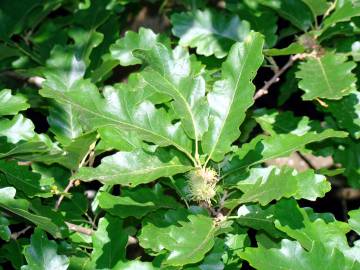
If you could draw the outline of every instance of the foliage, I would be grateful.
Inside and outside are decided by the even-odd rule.
[[[106,0],[102,1],[28,0],[2,0],[0,7],[0,269],[89,269],[137,270],[326,269],[360,269],[360,211],[358,207],[360,182],[360,114],[359,71],[360,3],[356,0],[329,1],[325,0],[170,1]],[[332,163],[328,166],[319,166],[313,159],[326,156]],[[288,156],[302,158],[305,168],[292,163]],[[279,164],[279,157],[288,160],[286,167]]]

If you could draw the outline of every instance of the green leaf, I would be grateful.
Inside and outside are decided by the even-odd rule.
[[[49,88],[57,91],[66,92],[73,87],[76,82],[82,79],[85,75],[86,67],[90,64],[89,56],[93,48],[99,45],[103,37],[100,33],[93,31],[88,32],[83,29],[77,28],[69,30],[69,35],[74,39],[75,45],[65,47],[55,46],[51,53],[51,57],[47,60],[46,67],[43,72],[46,79],[42,86],[44,88]],[[59,141],[64,144],[68,144],[74,139],[81,135],[83,130],[81,124],[74,106],[70,104],[60,104],[55,100],[53,100],[49,109],[49,114],[48,121],[50,126],[50,130],[54,133]]]
[[[59,255],[57,252],[58,247],[55,241],[48,240],[47,236],[43,231],[39,229],[35,229],[30,241],[30,246],[25,248],[24,253],[28,265],[20,267],[23,270],[46,270],[50,269],[65,270],[69,267],[69,261],[67,257],[63,255]]]
[[[34,160],[48,164],[58,163],[68,168],[73,170],[77,170],[81,162],[85,156],[88,152],[90,147],[96,140],[96,133],[89,133],[78,137],[74,139],[71,143],[64,147],[64,153],[61,155],[52,155],[51,153],[48,155],[44,155],[34,159]]]
[[[82,167],[74,177],[83,181],[88,181],[97,180],[103,183],[110,184],[118,184],[132,186],[136,186],[143,183],[147,183],[155,180],[161,177],[171,176],[178,173],[186,172],[192,168],[188,162],[180,157],[176,156],[176,151],[159,151],[154,153],[146,152],[140,149],[132,152],[119,152],[111,156],[103,158],[101,164],[95,168]]]
[[[360,188],[360,161],[358,158],[358,154],[360,150],[360,143],[352,141],[353,140],[349,140],[343,144],[339,145],[334,154],[334,160],[342,165],[345,169],[344,175],[347,177],[348,183],[352,186],[356,188]]]
[[[28,119],[23,117],[23,115],[19,114],[15,116],[10,120],[6,119],[0,119],[0,136],[3,136],[7,137],[7,141],[11,143],[15,144],[22,140],[26,141],[34,137],[35,135],[34,129],[34,125],[31,120]]]
[[[343,128],[349,132],[354,138],[359,139],[360,137],[360,92],[356,91],[356,92],[351,93],[347,96],[346,96],[339,100],[333,101],[327,101],[328,107],[327,109],[333,116],[337,121],[336,123],[338,124],[340,128]]]
[[[27,102],[26,98],[20,95],[12,95],[11,90],[7,89],[5,89],[0,91],[0,116],[5,115],[15,115],[20,111],[25,110],[29,108],[29,104]]]
[[[29,212],[29,203],[27,200],[19,199],[15,199],[16,189],[12,187],[6,187],[0,189],[0,207],[8,211],[21,217],[26,219],[35,224],[40,228],[48,232],[57,238],[61,237],[67,230],[64,223],[64,225],[59,227],[57,224],[53,223],[51,219],[47,217],[40,215],[33,214]]]
[[[43,134],[35,134],[35,137],[34,137],[28,141],[21,141],[15,144],[7,143],[5,137],[0,137],[0,158],[11,157],[15,157],[19,159],[26,160],[32,160],[40,157],[46,154],[51,153],[52,156],[61,155],[63,152],[59,147],[50,140],[50,138]]]
[[[0,238],[5,241],[9,241],[11,236],[11,232],[9,227],[10,223],[8,219],[5,217],[1,215],[0,216]]]
[[[330,53],[327,53],[320,57],[313,57],[308,59],[299,65],[299,71],[295,73],[297,78],[301,79],[298,86],[306,93],[302,96],[303,100],[310,100],[318,98],[333,99],[338,99],[349,94],[356,89],[355,83],[356,79],[355,75],[351,72],[354,68],[356,66],[354,62],[350,61],[346,61],[347,57],[343,55]]]
[[[261,135],[256,137],[250,142],[248,144],[244,144],[234,155],[230,162],[223,167],[223,177],[229,176],[230,178],[233,173],[237,171],[241,176],[246,168],[275,158],[287,156],[296,151],[303,148],[307,144],[324,140],[333,137],[339,137],[341,138],[346,137],[347,133],[328,129],[320,133],[308,132],[301,136],[290,134],[281,134],[274,136],[265,136]],[[238,181],[238,175],[234,176],[234,178]]]
[[[121,195],[117,196],[112,195],[106,192],[101,192],[98,198],[100,207],[105,210],[112,215],[117,216],[124,218],[132,216],[132,217],[141,218],[149,213],[161,208],[171,208],[175,209],[179,207],[179,204],[171,197],[164,194],[164,191],[160,184],[156,184],[152,189],[146,187],[142,187],[122,190]]]
[[[358,210],[353,210],[348,212],[348,214],[350,217],[349,221],[348,222],[350,227],[356,232],[360,235],[360,209],[356,209]]]
[[[305,49],[301,44],[297,43],[291,43],[288,47],[279,49],[275,48],[268,49],[264,50],[264,54],[270,56],[277,56],[290,55],[302,53],[306,50]]]
[[[321,130],[320,123],[315,121],[311,121],[307,116],[299,117],[294,116],[293,112],[289,111],[279,112],[276,109],[272,110],[260,109],[255,111],[254,116],[257,123],[260,124],[261,128],[271,136],[275,136],[278,134],[293,134],[298,136],[302,136],[311,131],[316,131]]]
[[[253,98],[255,87],[251,82],[255,75],[263,60],[262,51],[264,40],[259,33],[251,32],[243,43],[237,43],[232,47],[228,57],[222,67],[222,80],[215,82],[213,89],[207,96],[210,108],[209,130],[204,135],[202,142],[202,147],[204,151],[209,157],[215,161],[221,161],[226,153],[230,151],[231,145],[240,135],[239,128],[245,117],[245,111],[254,103]]]
[[[144,262],[137,260],[131,260],[133,261],[120,262],[117,264],[115,266],[112,270],[158,270],[158,268],[156,268],[149,262]]]
[[[330,5],[330,3],[325,0],[302,0],[310,9],[315,17],[322,15],[326,12]]]
[[[321,31],[323,32],[332,26],[339,22],[344,22],[348,21],[352,18],[355,17],[360,16],[360,7],[358,3],[353,3],[353,1],[344,1],[344,3],[342,6],[338,6],[334,12],[323,21],[323,25]]]
[[[151,29],[142,28],[142,26],[137,33],[132,31],[127,31],[124,36],[124,37],[116,41],[116,43],[110,46],[110,50],[112,58],[118,60],[122,66],[126,66],[138,64],[142,64],[141,59],[137,58],[133,53],[134,51],[139,49],[142,50],[148,50],[154,47],[160,40],[160,35],[156,35]]]
[[[283,18],[291,22],[293,25],[302,30],[305,31],[311,26],[313,19],[312,13],[306,4],[301,1],[297,0],[276,0],[272,1],[264,0],[255,0],[259,3],[273,9]]]
[[[281,248],[279,249],[275,248],[267,249],[261,246],[257,248],[248,248],[240,255],[242,259],[247,260],[251,266],[259,270],[269,270],[267,269],[278,270],[284,269],[293,270],[325,269],[334,270],[356,270],[360,266],[359,264],[353,265],[345,260],[344,255],[339,250],[334,249],[329,253],[321,244],[316,243],[308,253],[295,241],[285,239],[281,241]]]
[[[326,214],[318,214],[313,212],[312,209],[306,209],[299,208],[296,202],[292,200],[285,200],[278,203],[276,207],[276,219],[275,224],[276,228],[284,232],[289,236],[297,240],[302,246],[308,250],[310,250],[314,243],[320,243],[327,249],[329,253],[335,248],[341,251],[347,259],[353,262],[356,261],[360,262],[360,258],[359,254],[360,248],[355,246],[354,247],[350,247],[347,241],[346,234],[351,230],[347,223],[337,221],[332,215]],[[289,213],[291,213],[292,218],[289,220]]]
[[[0,258],[3,259],[7,260],[10,265],[10,262],[13,268],[14,269],[20,269],[22,265],[26,263],[25,259],[22,253],[23,250],[25,245],[28,245],[29,241],[29,239],[21,238],[16,240],[11,240],[7,243],[2,245],[0,251]]]
[[[168,251],[169,253],[163,264],[166,265],[180,266],[193,263],[196,263],[202,260],[207,252],[213,247],[216,228],[212,219],[208,217],[200,215],[188,215],[188,221],[179,221],[179,226],[173,225],[166,227],[157,227],[156,225],[149,223],[144,226],[139,237],[140,245],[147,249],[151,249],[157,252],[164,250]]]
[[[205,270],[203,269],[210,270],[220,270],[224,269],[224,264],[222,260],[222,255],[223,257],[225,247],[224,240],[222,239],[216,239],[213,249],[206,255],[203,261],[199,263],[195,266],[184,267],[183,269],[186,270]]]
[[[29,17],[29,15],[35,8],[40,6],[41,4],[38,0],[25,0],[22,2],[16,2],[9,0],[5,0],[1,1],[0,8],[1,12],[0,23],[0,39],[5,40],[9,40],[13,34],[19,34],[26,26],[26,22]]]
[[[243,226],[249,227],[258,230],[262,230],[274,238],[278,238],[283,236],[283,233],[276,229],[274,223],[275,219],[274,212],[274,207],[275,206],[271,205],[265,208],[261,207],[256,204],[252,204],[248,205],[243,205],[238,208],[236,222]]]
[[[277,14],[272,10],[266,7],[251,5],[251,3],[242,1],[242,2],[234,0],[227,0],[225,8],[236,14],[243,20],[249,22],[252,30],[259,32],[265,36],[265,47],[272,48],[276,44],[277,40],[277,35],[276,33],[278,28],[277,24],[278,18]]]
[[[100,219],[98,228],[96,232],[92,235],[93,243],[93,251],[91,255],[91,261],[94,267],[93,269],[116,269],[114,266],[120,261],[125,260],[125,249],[127,244],[128,238],[128,234],[124,231],[122,231],[122,222],[119,218],[106,215],[105,217]]]
[[[222,58],[226,56],[229,50],[235,42],[239,42],[245,40],[250,30],[249,22],[241,21],[238,16],[227,16],[222,13],[207,9],[203,11],[197,10],[192,12],[180,13],[176,13],[171,16],[171,20],[173,27],[172,31],[174,35],[180,38],[179,44],[183,46],[189,46],[196,49],[197,53],[202,55],[209,56],[214,54],[216,58]]]
[[[82,116],[83,124],[89,127],[89,129],[94,129],[106,126],[127,131],[133,131],[144,140],[152,142],[161,146],[173,145],[181,151],[185,153],[191,159],[191,141],[188,139],[178,123],[172,125],[170,117],[164,109],[156,109],[154,105],[144,98],[149,95],[144,88],[135,89],[128,89],[126,84],[117,85],[117,89],[110,87],[105,88],[104,92],[105,100],[100,94],[94,85],[87,81],[82,80],[77,82],[72,89],[66,92],[62,92],[55,89],[46,88],[39,92],[44,96],[56,99],[58,102],[72,104]]]
[[[181,120],[182,125],[188,136],[195,140],[197,144],[208,127],[208,118],[209,110],[205,95],[205,81],[203,77],[198,74],[199,63],[191,60],[189,53],[178,46],[173,52],[158,42],[151,50],[136,51],[135,56],[143,60],[147,66],[141,75],[151,91],[167,95],[174,99],[173,107],[177,115]]]
[[[258,202],[262,205],[266,205],[274,200],[278,200],[284,197],[286,198],[293,197],[297,199],[305,199],[314,201],[316,198],[324,196],[326,192],[330,191],[331,187],[324,176],[317,174],[315,174],[313,170],[309,170],[299,173],[295,170],[287,167],[281,169],[271,166],[266,168],[255,168],[250,171],[249,175],[245,180],[238,182],[236,187],[244,193],[240,198],[239,203]]]
[[[49,109],[49,116],[47,119],[50,126],[50,130],[56,135],[56,139],[63,144],[69,144],[73,140],[80,136],[82,134],[82,130],[79,119],[78,119],[76,114],[72,105],[66,104],[60,104],[56,102],[52,102],[51,106]]]
[[[0,171],[3,175],[0,174],[0,179],[6,180],[9,184],[13,186],[18,190],[20,190],[30,197],[38,196],[45,197],[51,197],[50,188],[49,186],[42,186],[40,181],[41,175],[30,171],[28,166],[19,166],[16,161],[12,161],[0,160]]]

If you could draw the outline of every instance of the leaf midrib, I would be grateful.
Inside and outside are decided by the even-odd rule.
[[[145,129],[139,126],[136,126],[129,123],[120,121],[113,118],[108,117],[99,113],[97,113],[77,103],[75,103],[63,96],[63,93],[60,93],[56,96],[59,98],[64,102],[68,103],[83,110],[100,118],[102,118],[115,123],[114,124],[114,125],[119,124],[119,125],[128,126],[133,129],[137,129],[142,131],[145,133],[149,133],[155,136],[163,139],[171,145],[173,145],[178,149],[183,152],[189,157],[192,155],[188,152],[188,151],[178,144],[172,140],[160,134],[154,132],[150,130]],[[110,125],[101,125],[103,126],[99,126],[99,127],[108,126]]]
[[[234,88],[235,88],[234,94],[232,96],[231,102],[224,121],[223,122],[220,129],[219,136],[218,135],[216,141],[213,145],[213,147],[211,151],[210,152],[208,159],[210,160],[218,144],[220,138],[223,132],[224,127],[230,113],[236,94],[238,91],[238,85],[240,81],[241,76],[245,66],[245,63],[247,63],[249,55],[250,54],[246,54],[245,59],[246,60],[242,62],[243,64],[239,73],[239,75],[237,79],[237,81]],[[253,45],[253,42],[252,43]]]
[[[180,164],[176,164],[174,165],[169,165],[158,167],[154,167],[146,169],[134,171],[135,170],[131,170],[131,172],[120,173],[103,175],[97,176],[94,177],[99,180],[104,180],[106,177],[129,176],[139,175],[156,170],[171,168],[182,167],[188,167],[185,165]],[[95,178],[90,178],[93,179]]]

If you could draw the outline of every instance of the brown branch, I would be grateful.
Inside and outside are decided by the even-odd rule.
[[[65,194],[68,193],[68,192],[74,185],[75,180],[73,178],[72,181],[71,179],[61,195],[60,196],[56,202],[55,206],[55,210],[58,210],[60,206],[60,205],[65,197]]]
[[[70,231],[76,232],[87,235],[91,236],[92,235],[94,231],[90,228],[83,227],[78,225],[67,222],[64,223],[68,226],[68,227]],[[138,239],[135,237],[129,235],[128,238],[128,245],[136,244],[138,243]]]
[[[254,96],[254,100],[255,100],[263,96],[264,95],[268,94],[269,89],[273,84],[278,82],[280,80],[280,76],[287,70],[291,67],[296,60],[300,58],[300,55],[294,55],[290,57],[288,61],[284,66],[279,69],[275,71],[273,76],[270,80],[265,82],[264,86],[256,92]]]
[[[299,151],[296,151],[296,152],[301,159],[308,165],[308,167],[314,170],[316,170],[316,169],[309,159],[305,156]]]
[[[10,239],[17,240],[18,237],[24,234],[30,229],[33,227],[30,226],[25,227],[23,230],[16,232],[12,233],[10,237],[12,238]]]
[[[16,80],[20,80],[21,81],[26,82],[40,88],[42,87],[42,83],[46,80],[44,78],[36,76],[31,77],[27,77],[14,71],[8,70],[7,71],[3,71],[0,75],[10,77]]]
[[[68,184],[56,202],[55,206],[55,210],[58,210],[60,206],[61,203],[65,197],[65,194],[69,192],[69,190],[73,187],[76,182],[76,179],[71,179]],[[91,144],[88,151],[80,163],[78,167],[79,168],[80,168],[86,164],[86,160],[91,161],[89,162],[93,163],[92,159],[94,158],[92,155],[93,151],[95,148],[97,140],[92,144]]]
[[[71,231],[72,231],[80,233],[87,235],[92,235],[93,231],[91,228],[88,228],[84,227],[74,224],[67,222],[64,223],[69,227],[67,228]]]

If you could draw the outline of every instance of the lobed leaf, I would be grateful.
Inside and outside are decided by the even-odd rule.
[[[104,158],[99,166],[95,168],[83,167],[79,171],[74,177],[76,179],[80,179],[83,181],[88,181],[97,180],[103,183],[110,184],[118,184],[131,186],[135,186],[153,181],[161,177],[171,176],[175,174],[188,171],[192,168],[189,163],[178,157],[175,152],[159,151],[155,153],[150,153],[140,149],[130,152],[119,152],[113,155]]]
[[[197,53],[205,56],[214,55],[218,58],[222,58],[226,56],[231,46],[236,42],[244,41],[249,33],[250,29],[249,23],[245,21],[240,21],[239,16],[226,16],[213,10],[207,9],[205,10],[196,10],[192,12],[176,13],[171,16],[171,21],[173,25],[172,31],[174,35],[180,38],[179,44],[183,46],[189,46],[196,49]]]
[[[297,199],[305,199],[314,201],[316,198],[324,196],[326,192],[330,191],[331,187],[324,176],[315,173],[311,170],[299,173],[295,170],[286,167],[281,169],[270,166],[266,168],[255,168],[249,171],[249,176],[244,180],[239,182],[236,186],[239,189],[244,193],[239,200],[239,203],[258,202],[262,205],[265,205],[274,200],[278,200],[284,197],[286,198],[293,197]]]
[[[209,129],[204,135],[202,142],[202,149],[209,157],[207,158],[216,161],[221,161],[226,153],[230,151],[231,145],[240,135],[239,127],[245,118],[245,111],[254,103],[253,98],[255,87],[251,82],[255,75],[263,60],[262,51],[264,40],[260,34],[253,32],[248,36],[243,43],[237,43],[232,47],[228,57],[222,66],[222,80],[216,82],[211,92],[207,96],[208,101],[210,108]]]
[[[303,100],[310,100],[318,98],[333,99],[337,100],[347,95],[356,90],[355,85],[356,79],[355,75],[351,72],[355,67],[355,63],[351,61],[346,61],[347,57],[343,55],[330,53],[326,53],[324,56],[309,58],[307,61],[303,62],[299,65],[299,70],[296,74],[296,77],[300,79],[299,86],[306,93],[302,96]]]
[[[205,254],[213,247],[216,228],[212,219],[208,217],[200,215],[188,215],[188,221],[179,221],[179,226],[173,225],[166,227],[160,228],[150,223],[146,224],[142,229],[139,239],[141,246],[147,249],[151,249],[155,251],[159,251],[164,250],[168,251],[168,255],[163,263],[165,265],[180,266],[193,263],[197,263],[203,259]]]

